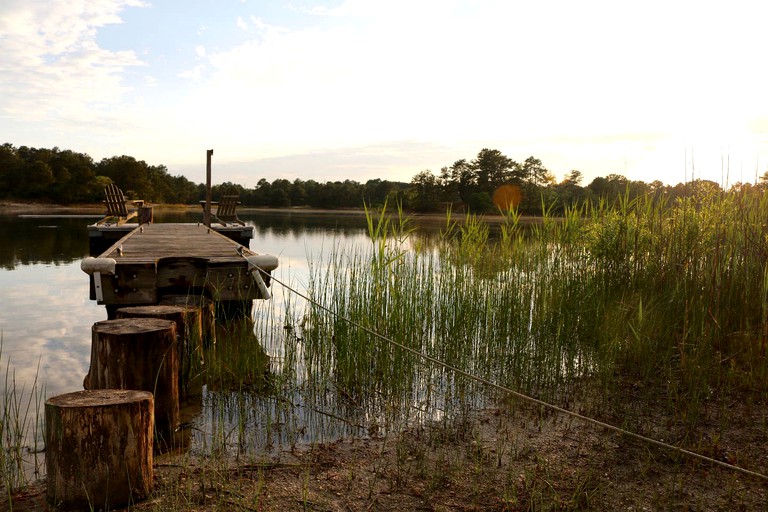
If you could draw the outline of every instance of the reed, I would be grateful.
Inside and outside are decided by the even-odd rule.
[[[45,393],[44,389],[38,385],[37,378],[39,367],[30,389],[23,386],[19,388],[16,382],[15,371],[11,366],[11,362],[7,359],[5,367],[5,375],[2,399],[0,406],[0,487],[11,504],[13,493],[23,488],[32,480],[40,476],[43,461],[39,456],[43,435],[43,428],[42,410]],[[2,360],[2,338],[0,334],[0,360]]]
[[[642,433],[654,428],[628,404],[626,393],[641,390],[689,431],[695,430],[705,404],[734,393],[764,393],[768,385],[765,346],[768,338],[767,199],[758,194],[724,195],[703,189],[691,198],[673,204],[626,196],[614,206],[599,202],[565,210],[563,217],[554,217],[546,206],[540,223],[524,227],[516,210],[505,211],[498,229],[474,214],[456,218],[448,212],[441,234],[428,240],[419,237],[402,211],[367,211],[369,245],[351,248],[340,244],[310,261],[306,293],[322,308],[283,291],[276,301],[257,302],[253,323],[206,355],[205,438],[199,443],[210,456],[234,456],[239,460],[257,459],[276,450],[353,435],[388,435],[415,424],[431,424],[458,437],[472,432],[473,412],[506,400],[476,382],[432,364],[353,325],[359,324],[402,345],[495,383],[628,426]],[[265,363],[263,346],[273,355]]]
[[[369,251],[339,251],[314,269],[310,289],[313,299],[349,319],[404,345],[493,382],[569,405],[586,383],[598,383],[606,401],[617,403],[623,382],[640,379],[655,393],[660,391],[681,420],[693,425],[702,404],[717,390],[766,390],[765,341],[768,337],[768,276],[766,270],[768,210],[765,197],[758,194],[722,194],[702,188],[692,198],[672,204],[626,195],[615,206],[600,202],[566,210],[564,217],[553,218],[545,206],[543,220],[531,229],[522,228],[517,211],[502,212],[505,220],[495,234],[481,217],[470,215],[459,221],[448,215],[438,248],[411,242],[401,212],[392,218],[384,211],[367,213],[371,243]],[[383,400],[403,418],[420,409],[422,416],[459,415],[464,408],[483,406],[483,393],[477,385],[425,363],[310,305],[303,321],[308,368],[317,368],[353,401]]]

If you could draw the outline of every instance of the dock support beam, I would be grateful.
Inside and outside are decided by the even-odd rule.
[[[211,208],[212,196],[211,173],[211,161],[213,153],[213,149],[207,150],[206,177],[206,199],[204,215],[204,225],[210,227],[211,223]]]

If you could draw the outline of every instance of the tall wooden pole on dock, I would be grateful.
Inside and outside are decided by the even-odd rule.
[[[213,149],[207,150],[206,178],[206,201],[204,215],[204,224],[210,228],[211,223],[210,219],[211,215],[211,204],[212,200],[211,193],[211,160],[213,153]]]

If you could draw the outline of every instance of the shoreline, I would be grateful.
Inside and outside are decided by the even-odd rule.
[[[18,201],[8,201],[2,200],[0,204],[0,215],[41,215],[64,214],[76,214],[97,215],[104,214],[104,204],[86,204],[64,205],[48,203],[38,203]],[[238,213],[286,214],[295,215],[330,216],[353,216],[364,217],[367,212],[363,209],[327,209],[304,207],[273,208],[265,207],[246,207],[238,207]],[[405,217],[412,220],[422,222],[446,222],[447,213],[429,213],[403,212]],[[159,210],[168,211],[186,211],[190,210],[201,212],[200,205],[161,204],[151,205]],[[495,224],[502,223],[504,218],[501,214],[478,214],[486,222]],[[540,222],[542,218],[534,216],[521,216],[520,224],[531,224]],[[451,220],[460,221],[466,217],[466,213],[451,212]],[[394,210],[390,212],[393,216],[398,213]]]

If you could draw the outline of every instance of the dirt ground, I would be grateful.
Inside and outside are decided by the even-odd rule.
[[[356,438],[282,451],[257,461],[229,462],[178,455],[162,455],[155,458],[155,485],[151,497],[124,510],[330,511],[470,511],[501,510],[752,511],[768,510],[768,480],[753,477],[658,448],[557,413],[546,413],[517,403],[479,413],[453,425],[425,426],[382,437]],[[717,433],[700,430],[699,453],[765,474],[768,467],[768,442],[765,425],[751,421],[751,405],[734,405],[728,431]],[[11,511],[45,510],[45,483],[38,482],[13,498]],[[649,404],[649,430],[669,428],[669,418],[655,415],[653,404]]]

